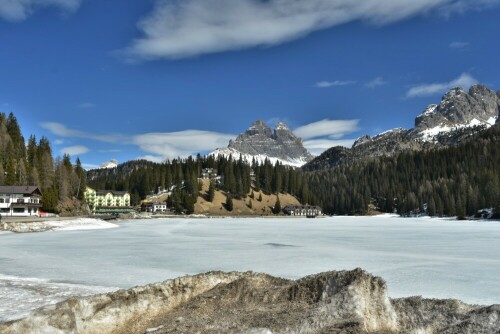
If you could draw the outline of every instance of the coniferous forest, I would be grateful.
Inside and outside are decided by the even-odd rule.
[[[230,198],[239,199],[252,198],[253,191],[262,191],[266,194],[287,193],[297,197],[300,202],[321,206],[326,213],[343,215],[368,214],[370,206],[381,212],[398,213],[404,216],[426,214],[433,216],[453,216],[464,217],[477,215],[480,209],[493,208],[496,216],[500,216],[500,126],[496,125],[455,147],[404,152],[396,156],[379,158],[338,166],[328,170],[305,172],[301,170],[279,164],[274,165],[267,159],[261,166],[255,162],[248,164],[241,159],[235,160],[230,157],[197,156],[157,163],[141,160],[127,162],[113,169],[84,170],[78,157],[74,166],[69,155],[54,159],[48,138],[42,137],[38,140],[32,134],[26,143],[16,118],[13,114],[0,113],[0,185],[38,185],[43,192],[43,211],[67,214],[75,214],[84,212],[83,191],[87,184],[97,189],[125,190],[131,193],[131,203],[137,205],[149,194],[155,193],[160,189],[166,189],[172,192],[167,204],[177,212],[192,213],[201,188],[199,178],[202,168],[216,168],[220,177],[211,186],[212,197],[215,188],[224,191]]]
[[[315,196],[319,198],[325,212],[333,214],[367,214],[369,204],[374,204],[379,211],[391,213],[396,212],[404,216],[410,215],[427,214],[431,216],[456,216],[460,218],[476,215],[480,209],[493,208],[497,218],[500,213],[500,126],[497,125],[455,147],[423,151],[405,152],[393,157],[385,157],[338,167],[325,171],[311,172],[307,174],[307,181]]]
[[[4,113],[0,113],[0,185],[28,185],[37,186],[41,189],[43,196],[43,211],[67,214],[74,214],[82,212],[83,191],[86,186],[86,171],[82,168],[79,158],[73,166],[69,155],[54,159],[52,150],[48,139],[42,136],[38,141],[35,136],[31,135],[26,143],[16,118],[11,112],[8,116]]]
[[[214,183],[218,189],[225,192],[235,199],[244,199],[251,195],[252,190],[262,191],[267,194],[281,193],[288,193],[295,196],[302,202],[313,203],[317,202],[310,192],[308,185],[301,170],[279,164],[273,165],[267,160],[261,166],[254,162],[250,166],[241,159],[235,160],[230,157],[220,157],[216,158],[212,156],[202,157],[199,154],[196,158],[176,159],[162,163],[155,163],[143,160],[128,162],[120,165],[115,169],[92,170],[88,174],[88,184],[97,189],[122,190],[131,192],[131,204],[137,204],[149,194],[155,193],[160,189],[166,189],[173,192],[166,203],[177,212],[183,212],[192,213],[200,190],[199,177],[202,169],[209,168],[217,170],[221,178]]]

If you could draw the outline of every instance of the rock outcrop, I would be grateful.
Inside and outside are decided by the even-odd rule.
[[[387,131],[373,137],[365,136],[358,139],[350,149],[344,149],[332,148],[326,151],[307,164],[303,168],[310,171],[334,167],[343,164],[381,156],[390,156],[408,150],[420,150],[430,148],[456,146],[471,136],[492,126],[497,122],[500,109],[500,95],[482,85],[475,85],[470,88],[468,93],[461,88],[454,88],[444,95],[440,103],[429,105],[415,120],[415,127],[411,129],[403,129],[399,128]]]
[[[159,283],[97,296],[70,299],[64,302],[37,310],[27,318],[0,324],[1,333],[182,333],[346,333],[497,333],[500,326],[500,305],[485,307],[468,305],[456,300],[433,300],[414,297],[390,300],[385,283],[380,277],[375,277],[360,269],[349,271],[334,271],[310,276],[294,281],[251,272],[243,273],[234,272],[230,273],[216,272],[184,277]]]
[[[246,161],[250,162],[254,159],[258,162],[262,162],[267,158],[274,162],[279,161],[284,164],[296,166],[300,166],[313,159],[313,156],[304,148],[302,139],[298,137],[283,123],[278,123],[273,130],[261,120],[257,120],[243,133],[237,136],[235,140],[230,140],[228,147],[216,149],[211,155],[222,155],[227,156],[232,155],[233,158],[238,159],[241,155]]]

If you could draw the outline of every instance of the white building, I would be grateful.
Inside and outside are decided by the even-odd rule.
[[[5,216],[35,216],[39,215],[39,211],[42,206],[41,201],[42,194],[39,188],[35,186],[0,186],[0,215]]]
[[[167,203],[165,202],[143,202],[141,206],[142,211],[146,212],[150,212],[154,213],[159,212],[166,212],[167,210]]]

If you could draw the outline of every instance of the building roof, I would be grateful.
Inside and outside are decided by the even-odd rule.
[[[17,194],[28,194],[30,195],[36,192],[41,196],[41,192],[39,188],[35,186],[0,186],[0,193]]]
[[[127,191],[123,191],[109,190],[99,190],[95,192],[97,193],[95,194],[100,195],[105,195],[109,193],[110,193],[116,196],[122,196],[128,193]]]

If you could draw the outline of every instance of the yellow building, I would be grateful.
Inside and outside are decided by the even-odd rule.
[[[127,191],[104,190],[94,190],[93,188],[87,187],[85,191],[85,199],[92,213],[108,213],[129,212],[133,210],[130,206],[130,195]]]

